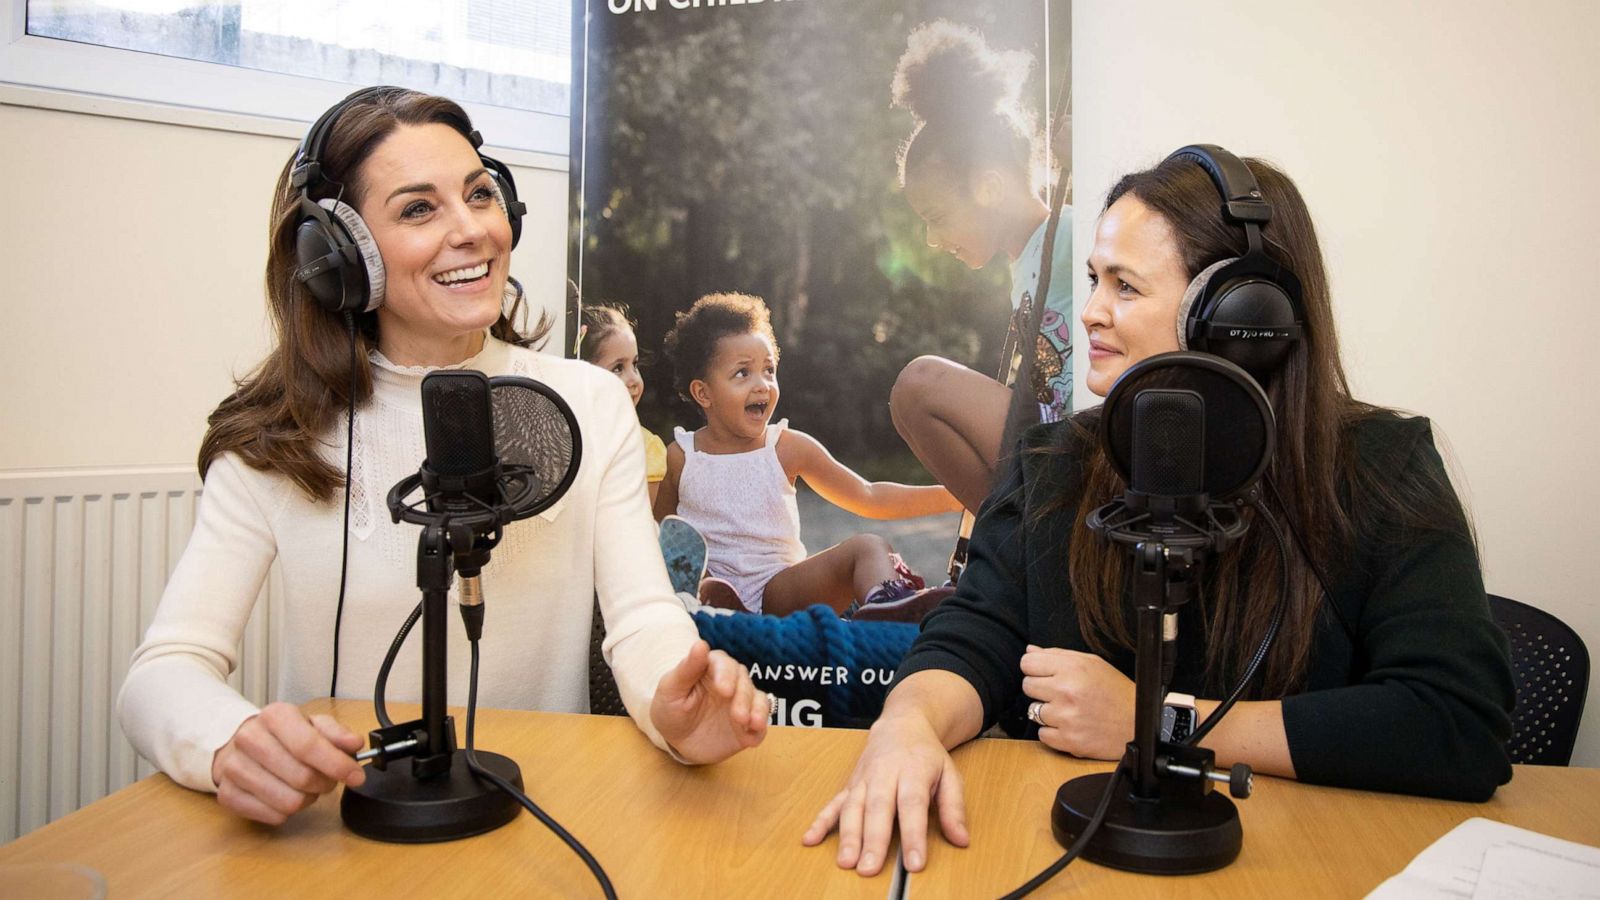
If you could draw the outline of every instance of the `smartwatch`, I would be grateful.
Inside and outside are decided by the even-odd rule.
[[[1194,732],[1199,720],[1194,695],[1171,692],[1165,696],[1160,729],[1160,740],[1169,743],[1181,742]]]

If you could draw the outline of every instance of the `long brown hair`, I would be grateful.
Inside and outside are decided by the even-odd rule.
[[[327,501],[343,483],[342,471],[319,456],[318,445],[352,398],[357,407],[372,396],[373,384],[367,354],[377,346],[378,322],[375,312],[356,313],[353,338],[347,335],[343,315],[322,308],[293,274],[296,267],[296,232],[300,222],[299,193],[289,178],[296,158],[292,154],[279,175],[273,199],[265,288],[277,343],[263,360],[210,415],[197,460],[202,479],[217,456],[234,451],[252,468],[285,474],[313,501]],[[327,137],[321,157],[325,185],[311,194],[314,200],[341,194],[346,203],[358,209],[364,192],[359,167],[392,132],[402,125],[445,124],[466,137],[473,131],[464,109],[448,99],[399,88],[385,88],[344,109]],[[548,315],[542,315],[532,334],[522,335],[516,327],[525,300],[520,285],[511,280],[516,297],[490,329],[495,338],[524,347],[542,342],[552,326]]]
[[[1365,418],[1395,414],[1352,399],[1341,361],[1323,258],[1309,211],[1297,187],[1282,171],[1258,159],[1246,159],[1274,213],[1262,233],[1268,255],[1297,274],[1303,286],[1304,335],[1281,366],[1261,381],[1276,417],[1276,452],[1266,475],[1276,516],[1300,534],[1304,554],[1291,541],[1289,592],[1284,619],[1252,696],[1281,697],[1302,685],[1324,596],[1316,572],[1328,574],[1379,516],[1424,530],[1445,530],[1472,543],[1471,528],[1447,481],[1423,474],[1415,484],[1361,464],[1350,439],[1352,424]],[[1240,674],[1266,632],[1279,600],[1280,560],[1268,523],[1256,521],[1240,543],[1214,560],[1202,611],[1209,688],[1219,689]],[[1084,486],[1071,540],[1070,575],[1081,630],[1093,650],[1133,646],[1122,611],[1128,575],[1123,550],[1090,534],[1084,520],[1093,507],[1126,489],[1085,428],[1096,421],[1092,412],[1076,419],[1075,443],[1092,447],[1085,462]],[[1110,190],[1103,210],[1130,194],[1165,219],[1175,234],[1183,265],[1190,279],[1209,265],[1245,252],[1243,229],[1220,218],[1218,191],[1197,162],[1170,159],[1151,169],[1125,176]]]

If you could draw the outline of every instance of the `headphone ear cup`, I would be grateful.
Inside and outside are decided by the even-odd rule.
[[[1177,341],[1180,350],[1205,351],[1206,339],[1193,328],[1193,323],[1204,315],[1206,304],[1204,300],[1212,278],[1218,270],[1234,262],[1238,258],[1228,258],[1215,263],[1203,270],[1192,279],[1178,308],[1176,319]]]
[[[346,308],[345,297],[355,295],[355,288],[347,283],[357,276],[344,261],[343,249],[351,246],[342,228],[325,210],[308,201],[303,201],[302,216],[295,235],[296,261],[295,279],[300,281],[317,304],[330,312],[339,313]]]
[[[347,303],[351,311],[372,312],[384,303],[386,288],[386,271],[374,237],[358,213],[350,206],[334,199],[318,200],[319,206],[331,213],[338,225],[342,225],[348,243],[355,246],[362,261],[362,271],[359,279],[347,279],[347,287],[354,288]]]
[[[488,167],[491,178],[491,189],[498,205],[506,216],[511,227],[511,247],[515,248],[520,239],[522,219],[526,212],[526,205],[517,200],[514,184],[498,168]]]
[[[1224,275],[1223,283],[1216,285],[1201,312],[1204,321],[1229,329],[1268,331],[1297,328],[1296,307],[1282,285],[1259,276],[1246,275]],[[1229,339],[1219,335],[1206,351],[1227,359],[1260,379],[1281,365],[1299,338],[1270,340],[1262,339]]]

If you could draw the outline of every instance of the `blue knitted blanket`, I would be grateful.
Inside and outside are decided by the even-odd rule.
[[[868,727],[878,715],[898,667],[919,631],[918,626],[904,623],[843,620],[828,606],[816,605],[781,618],[769,615],[715,615],[703,612],[693,615],[702,639],[750,668],[753,682],[776,698],[775,724],[838,727]]]

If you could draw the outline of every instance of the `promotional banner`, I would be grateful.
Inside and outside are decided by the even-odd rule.
[[[868,480],[917,484],[948,484],[986,483],[976,465],[961,469],[969,444],[992,466],[996,447],[1032,421],[1056,419],[1071,409],[1071,207],[1058,231],[1047,227],[1052,201],[1070,190],[1070,4],[1063,0],[575,0],[569,275],[577,304],[618,306],[632,322],[643,384],[637,407],[642,425],[666,445],[707,423],[702,406],[679,395],[691,351],[665,343],[679,316],[706,294],[748,294],[769,310],[779,400],[750,399],[749,416],[808,435],[841,464]],[[929,587],[943,584],[961,516],[953,511],[923,516],[915,503],[860,518],[811,493],[801,479],[798,539],[812,555],[860,533],[881,537]],[[826,659],[740,659],[760,666],[757,682],[806,707],[784,724],[831,724],[827,700],[844,682],[885,691],[896,660],[870,672],[841,672]],[[730,497],[722,514],[764,536],[772,513],[756,499]],[[744,607],[766,612],[751,584],[731,579]],[[592,359],[598,346],[584,337],[568,351]],[[574,308],[567,334],[582,330]],[[1037,298],[1042,268],[1050,284]]]

